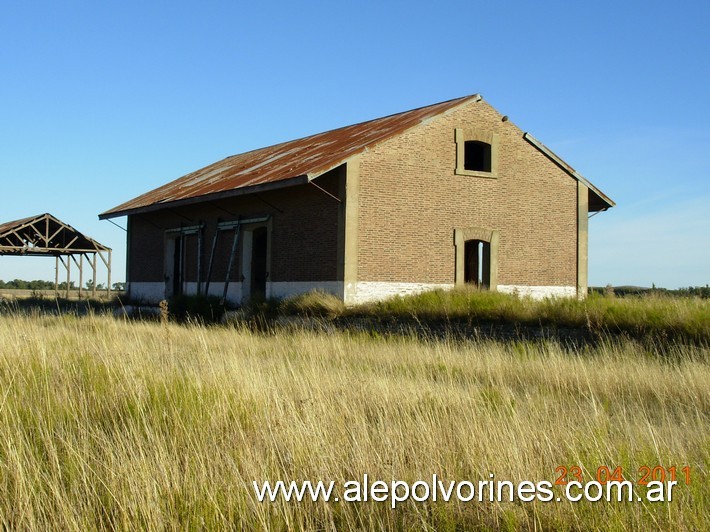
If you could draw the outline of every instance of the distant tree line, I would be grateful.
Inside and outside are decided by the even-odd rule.
[[[589,291],[597,293],[622,297],[627,296],[639,296],[654,295],[683,297],[697,297],[705,299],[710,299],[710,285],[691,287],[686,287],[675,289],[669,289],[656,287],[655,284],[650,288],[621,286],[623,287],[615,287],[608,285],[605,287],[591,287]]]
[[[54,282],[42,280],[35,280],[29,281],[17,279],[9,281],[0,280],[0,289],[11,289],[34,290],[53,290],[55,287]],[[60,287],[66,288],[66,282],[60,284]],[[74,282],[71,282],[69,287],[74,288]]]
[[[686,297],[698,297],[706,299],[710,297],[710,285],[702,286],[694,287],[680,288],[673,290],[662,288],[653,287],[649,292],[654,293],[658,293]]]
[[[34,280],[30,281],[15,279],[10,281],[6,281],[0,280],[0,290],[5,289],[34,290],[55,290],[55,282],[43,280]],[[121,282],[116,282],[112,284],[112,290],[117,291],[123,291],[125,288],[125,283]],[[86,290],[93,290],[93,280],[90,280],[85,283]],[[65,280],[58,285],[59,290],[67,290],[67,284]],[[98,282],[95,289],[100,290],[106,290],[106,285]],[[70,281],[69,286],[70,290],[74,290],[78,289],[74,281]]]

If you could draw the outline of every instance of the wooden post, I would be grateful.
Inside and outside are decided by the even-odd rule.
[[[97,272],[97,253],[94,253],[93,256],[92,264],[93,272],[92,278],[93,282],[92,287],[92,298],[96,298],[96,294]]]
[[[80,254],[79,267],[79,299],[83,298],[82,297],[83,283],[83,254],[84,253]]]
[[[212,275],[213,265],[218,238],[220,232],[219,225],[217,225],[213,239],[212,248],[210,253],[210,257],[209,261],[205,286],[205,294],[209,296],[209,290],[211,275]]]
[[[96,252],[106,267],[108,272],[108,277],[107,281],[108,285],[106,288],[108,297],[110,297],[111,288],[110,283],[111,285],[111,251],[109,248],[107,251],[108,257],[108,261],[98,249]],[[96,265],[96,254],[94,257],[94,262]],[[96,266],[94,270],[94,275],[96,275]]]
[[[59,256],[55,254],[55,297],[59,296],[58,295],[59,275]]]
[[[66,268],[67,272],[66,289],[66,298],[69,299],[70,295],[70,287],[71,267],[71,263],[70,256],[67,256]]]
[[[110,249],[108,252],[108,264],[107,271],[108,269],[107,291],[107,296],[110,300],[111,292],[111,268],[112,252]]]
[[[227,272],[223,289],[223,294],[221,304],[225,304],[227,295],[229,282],[231,274],[235,256],[237,251],[239,241],[240,231],[240,225],[236,225],[234,237],[229,259]]]

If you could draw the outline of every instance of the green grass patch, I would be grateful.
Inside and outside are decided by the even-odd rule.
[[[438,290],[410,296],[399,296],[380,302],[347,308],[341,315],[383,319],[396,318],[426,321],[443,321],[454,320],[471,322],[578,328],[601,334],[612,333],[627,333],[634,336],[649,336],[661,340],[672,338],[684,339],[703,344],[710,342],[710,300],[698,297],[677,297],[651,294],[642,296],[619,298],[592,294],[584,300],[569,298],[548,298],[540,300],[495,292],[461,289],[451,290]]]

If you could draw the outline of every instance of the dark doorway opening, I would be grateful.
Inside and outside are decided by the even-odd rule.
[[[479,240],[470,240],[465,242],[464,255],[464,282],[481,288],[488,288],[490,285],[490,243]]]
[[[175,237],[173,240],[173,264],[171,278],[172,283],[171,287],[173,296],[182,295],[183,275],[183,266],[184,268],[183,259],[183,246],[184,242],[182,237]]]
[[[251,270],[251,276],[250,280],[251,292],[250,296],[252,299],[263,300],[266,296],[267,264],[267,253],[268,235],[266,227],[261,227],[253,230],[252,241]]]

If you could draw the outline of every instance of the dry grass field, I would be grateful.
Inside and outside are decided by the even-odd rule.
[[[135,322],[99,315],[84,316],[10,312],[0,315],[0,529],[96,529],[417,529],[440,530],[501,529],[518,530],[660,529],[701,530],[710,522],[710,360],[707,347],[675,344],[659,355],[631,340],[613,341],[572,351],[553,343],[453,342],[344,333],[286,332],[278,334],[256,333],[241,328]],[[636,483],[642,466],[691,467],[691,484],[679,483],[671,503],[625,502],[406,502],[391,510],[388,503],[257,502],[252,481],[305,480],[396,479],[488,480],[492,472],[498,479],[555,481],[557,466],[582,466],[586,480],[592,480],[599,466],[622,467],[626,477]]]

